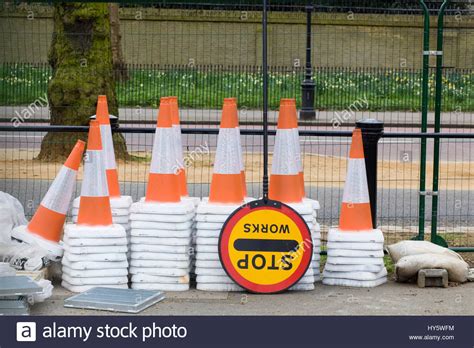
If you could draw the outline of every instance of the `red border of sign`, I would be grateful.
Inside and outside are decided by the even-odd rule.
[[[280,207],[265,205],[251,208],[251,202],[239,208],[230,216],[224,224],[219,237],[219,257],[224,269],[230,278],[247,290],[256,293],[276,293],[284,291],[299,281],[306,272],[311,262],[313,251],[312,236],[306,223],[302,217],[292,208],[282,203]],[[234,268],[228,256],[228,245],[230,234],[234,227],[241,218],[250,212],[259,211],[257,210],[268,209],[282,212],[292,219],[298,227],[302,234],[304,240],[310,240],[310,250],[305,250],[302,259],[298,268],[289,278],[279,283],[271,285],[267,285],[257,284],[246,279],[239,274]],[[308,249],[308,243],[304,243],[303,248]]]

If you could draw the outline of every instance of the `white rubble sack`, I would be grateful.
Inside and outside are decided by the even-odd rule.
[[[10,195],[4,192],[0,192],[0,243],[11,243],[11,232],[15,227],[28,224],[27,218],[26,220],[23,207],[17,199]]]
[[[412,255],[427,254],[434,254],[451,256],[458,259],[462,260],[462,257],[457,253],[447,248],[439,246],[433,243],[426,241],[418,241],[406,240],[387,246],[388,251],[394,263],[396,263],[403,257]]]
[[[463,283],[466,282],[469,272],[469,265],[463,260],[451,255],[436,253],[425,253],[425,254],[405,256],[398,260],[395,266],[395,271],[398,281],[407,281],[416,277],[420,269],[432,268],[437,269],[446,269],[448,273],[448,277],[450,281]]]

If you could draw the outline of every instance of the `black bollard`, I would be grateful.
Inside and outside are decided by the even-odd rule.
[[[356,127],[361,129],[364,151],[368,187],[371,209],[373,229],[377,227],[377,172],[378,150],[378,142],[384,132],[384,122],[374,119],[364,119],[356,122]]]

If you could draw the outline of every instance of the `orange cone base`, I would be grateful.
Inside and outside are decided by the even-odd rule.
[[[116,169],[107,169],[106,172],[107,182],[109,194],[110,197],[120,197],[121,193],[120,192],[120,188],[118,178],[118,174]]]
[[[178,175],[172,174],[164,174],[150,173],[149,180],[147,188],[145,201],[150,202],[180,202],[179,178]]]
[[[179,185],[179,192],[181,197],[185,197],[189,196],[188,190],[187,187],[186,174],[184,169],[180,169],[177,175],[178,175]]]
[[[210,189],[209,202],[212,203],[239,204],[241,204],[244,200],[243,190],[242,185],[242,178],[241,173],[235,174],[221,174],[213,173]]]
[[[32,219],[28,225],[28,230],[32,233],[36,234],[45,239],[57,243],[60,239],[63,227],[66,217],[65,215],[59,213],[49,209],[41,205],[40,204],[38,208]]]
[[[112,219],[111,211],[110,200],[108,196],[102,197],[94,197],[80,196],[80,202],[79,211],[77,221],[77,225],[98,225],[107,226],[113,224]]]
[[[246,182],[245,171],[241,171],[241,175],[242,185],[243,193],[244,197],[247,197],[247,191]]]
[[[299,177],[301,190],[301,194],[303,198],[306,197],[305,193],[304,178],[304,174],[303,172],[299,172]]]
[[[302,201],[301,188],[300,178],[299,174],[293,175],[282,175],[272,174],[270,178],[269,193],[269,199],[280,201],[286,203],[297,203]]]
[[[349,231],[353,232],[362,231],[372,230],[373,229],[371,216],[370,203],[349,203],[343,202],[341,208],[339,228],[342,231]]]

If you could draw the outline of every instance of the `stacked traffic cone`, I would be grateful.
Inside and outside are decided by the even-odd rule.
[[[12,231],[12,237],[29,244],[36,244],[48,252],[48,257],[52,260],[58,260],[63,254],[63,247],[59,244],[66,216],[75,186],[77,171],[81,162],[85,144],[82,140],[78,140],[69,156],[43,198],[35,214],[30,222],[27,226],[19,226]]]
[[[149,178],[145,198],[131,206],[131,249],[130,272],[132,276],[132,288],[168,291],[184,291],[189,289],[189,281],[192,227],[195,213],[195,205],[191,199],[182,199],[180,187],[180,168],[176,166],[176,134],[172,127],[172,105],[168,97],[161,98],[153,148]]]
[[[107,181],[107,185],[109,193],[113,224],[123,225],[127,233],[127,239],[130,240],[130,223],[129,219],[130,213],[130,207],[133,202],[131,196],[122,196],[121,194],[115,158],[114,148],[108,108],[106,95],[99,95],[96,110],[96,119],[100,126],[101,139],[104,156],[103,155]],[[77,197],[73,202],[73,207],[72,211],[73,221],[76,222],[79,209],[80,197]]]
[[[242,173],[240,142],[239,138],[236,102],[234,98],[225,98],[223,106],[222,117],[217,142],[217,146],[209,198],[204,198],[198,207],[196,216],[197,226],[196,253],[196,281],[198,290],[217,291],[241,291],[241,287],[235,284],[233,280],[228,277],[219,260],[218,243],[220,232],[224,223],[232,212],[246,201]]]
[[[124,288],[128,288],[127,267],[127,241],[124,227],[113,223],[107,184],[107,178],[104,163],[100,127],[98,121],[91,121],[90,125],[86,156],[84,162],[84,172],[76,224],[66,224],[64,235],[64,256],[62,262],[63,268],[62,285],[67,289],[74,292],[81,292],[97,286],[102,286]]]
[[[320,230],[319,225],[316,220],[316,211],[319,207],[317,201],[306,199],[304,192],[304,179],[302,171],[302,163],[299,142],[296,108],[296,104],[294,99],[282,99],[280,102],[280,110],[275,141],[272,168],[272,172],[270,177],[269,198],[273,200],[277,200],[287,204],[298,212],[306,222],[311,232],[313,247],[313,253],[312,262],[306,273],[299,282],[289,289],[291,290],[310,290],[314,289],[314,281],[319,280],[320,240]]]
[[[353,133],[346,180],[344,190],[340,216],[339,229],[329,229],[327,249],[328,255],[323,274],[323,283],[329,285],[335,285],[365,287],[373,287],[385,283],[387,279],[387,274],[383,258],[383,248],[384,238],[382,232],[378,229],[374,229],[372,225],[371,211],[368,190],[362,137],[360,129],[355,129]]]

